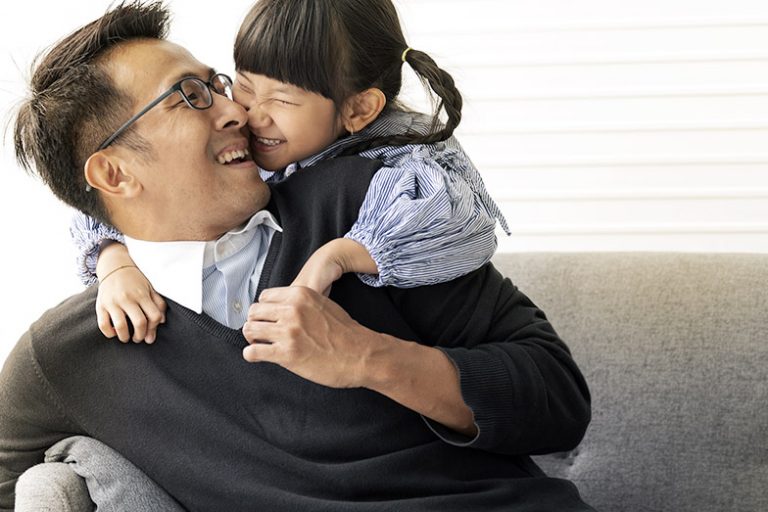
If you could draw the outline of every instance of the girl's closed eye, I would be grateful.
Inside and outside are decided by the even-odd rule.
[[[241,82],[237,82],[237,86],[240,90],[242,92],[245,94],[252,95],[253,91],[248,87]]]

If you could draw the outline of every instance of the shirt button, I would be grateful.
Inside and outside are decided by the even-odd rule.
[[[233,309],[238,313],[240,313],[242,310],[242,305],[240,301],[237,300],[233,302]]]

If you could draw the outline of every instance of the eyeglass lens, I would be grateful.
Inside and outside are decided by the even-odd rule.
[[[216,74],[211,80],[211,86],[215,92],[219,94],[227,97],[231,99],[232,97],[232,83],[231,79],[227,76],[223,74]]]
[[[182,81],[180,85],[181,90],[187,100],[193,108],[203,109],[209,107],[211,103],[211,94],[206,84],[200,80],[190,78]]]
[[[190,78],[182,81],[180,87],[182,92],[192,107],[199,109],[204,109],[210,107],[212,103],[211,93],[208,84],[197,78]],[[231,82],[225,75],[217,74],[211,79],[210,86],[216,93],[231,98]]]

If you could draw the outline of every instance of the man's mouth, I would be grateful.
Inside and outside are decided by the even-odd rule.
[[[224,165],[240,163],[251,160],[249,149],[245,148],[244,149],[234,150],[225,152],[219,155],[217,158],[218,163]]]

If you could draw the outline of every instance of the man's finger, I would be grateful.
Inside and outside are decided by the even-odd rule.
[[[299,291],[305,289],[302,287],[290,286],[288,287],[281,287],[271,288],[263,290],[258,299],[260,303],[284,302],[295,296]]]
[[[273,344],[258,343],[247,346],[243,350],[243,358],[249,362],[276,362],[276,357],[278,348]]]
[[[267,302],[267,303],[258,302],[253,304],[249,307],[247,319],[251,321],[277,322],[287,314],[290,307],[280,303]]]
[[[279,340],[280,333],[282,332],[282,328],[278,326],[273,322],[247,321],[242,328],[243,335],[249,343],[273,343]]]

